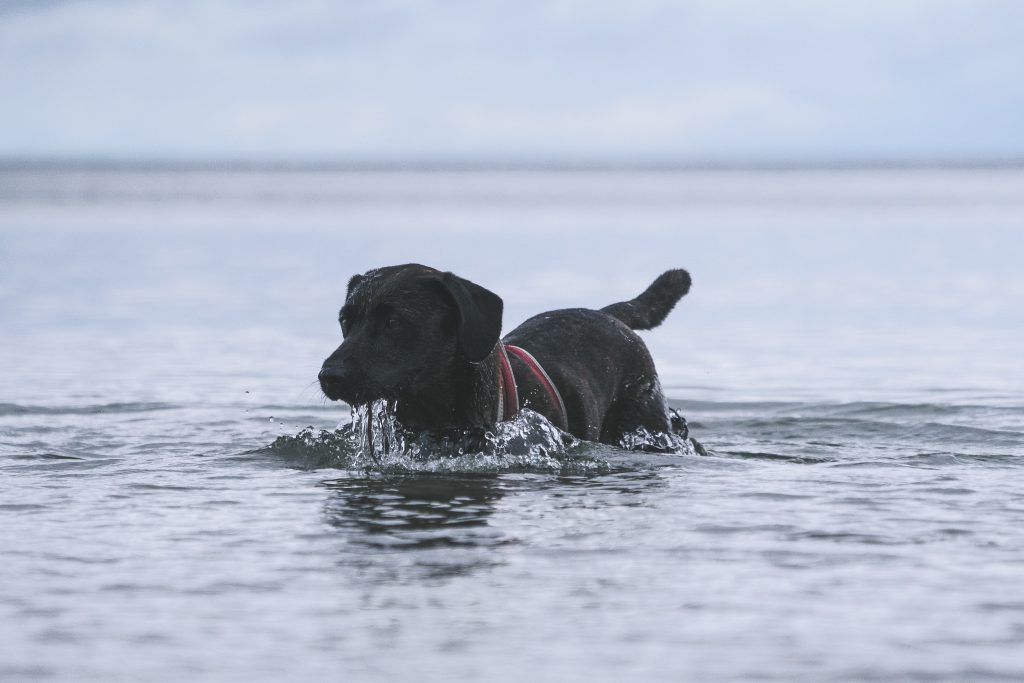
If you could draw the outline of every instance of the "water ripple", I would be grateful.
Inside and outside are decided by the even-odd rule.
[[[0,417],[10,416],[33,415],[53,416],[60,415],[87,415],[137,413],[172,410],[179,407],[173,404],[156,402],[152,403],[140,402],[138,403],[111,403],[95,405],[75,406],[28,406],[10,403],[0,403]]]

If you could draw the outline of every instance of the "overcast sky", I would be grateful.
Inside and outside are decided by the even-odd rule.
[[[190,0],[0,0],[0,157],[88,157],[139,159],[218,159],[356,161],[422,160],[683,161],[971,160],[1024,158],[1024,3],[1016,0],[775,0],[586,0],[449,2],[300,0],[286,2]]]

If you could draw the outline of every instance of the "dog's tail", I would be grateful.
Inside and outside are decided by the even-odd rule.
[[[634,330],[644,330],[651,329],[661,324],[680,298],[689,292],[691,284],[691,278],[688,272],[682,269],[674,269],[663,273],[642,293],[632,300],[616,303],[605,307],[600,310],[618,319]]]

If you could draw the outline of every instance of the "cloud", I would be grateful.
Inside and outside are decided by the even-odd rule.
[[[553,112],[524,105],[499,107],[471,104],[453,110],[452,129],[481,144],[496,137],[512,145],[560,147],[582,156],[594,156],[593,147],[599,148],[598,155],[664,157],[669,154],[691,155],[712,153],[714,149],[737,148],[736,141],[708,143],[721,129],[749,130],[752,125],[777,135],[816,125],[819,114],[811,105],[789,97],[786,93],[758,84],[728,86],[705,86],[674,97],[667,95],[606,101],[587,106],[565,107]]]
[[[1024,23],[1024,5],[1006,0],[899,0],[852,3],[716,0],[612,2],[602,1],[423,3],[392,0],[370,3],[161,0],[7,3],[0,20],[0,154],[290,158],[676,158],[683,159],[995,156],[1024,156],[1024,92],[1015,86],[1024,48],[1014,29]]]

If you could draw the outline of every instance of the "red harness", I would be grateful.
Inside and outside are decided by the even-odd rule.
[[[497,422],[513,419],[519,413],[519,404],[517,384],[508,356],[510,352],[524,362],[552,399],[559,412],[557,427],[568,430],[567,414],[562,397],[546,372],[536,359],[527,351],[520,347],[499,342],[498,346],[499,354],[499,397],[497,415]]]

